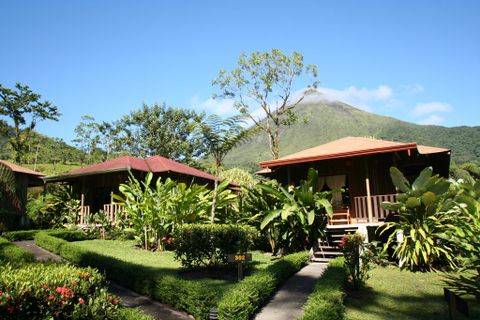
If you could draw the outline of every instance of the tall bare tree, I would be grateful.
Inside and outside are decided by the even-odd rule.
[[[218,96],[235,100],[235,107],[243,114],[249,117],[257,127],[268,135],[271,154],[274,159],[279,158],[280,144],[280,131],[281,127],[290,125],[296,122],[297,118],[294,113],[294,108],[304,99],[306,91],[294,96],[293,87],[296,80],[303,75],[311,75],[314,79],[308,83],[307,87],[317,87],[317,67],[313,65],[304,65],[302,54],[295,52],[290,56],[283,54],[279,49],[272,49],[271,52],[254,52],[247,56],[244,52],[238,59],[238,66],[229,72],[221,70],[218,77],[211,82],[220,88],[221,92]],[[264,118],[258,118],[255,113],[259,107],[263,112]]]

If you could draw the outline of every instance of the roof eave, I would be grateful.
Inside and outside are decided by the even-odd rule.
[[[260,166],[264,168],[269,168],[284,165],[302,163],[317,161],[352,157],[383,153],[387,153],[408,150],[413,149],[417,149],[417,143],[409,143],[403,145],[392,147],[376,148],[372,149],[368,149],[360,151],[346,152],[328,155],[293,158],[281,160],[272,160],[260,162]]]
[[[89,176],[99,174],[112,173],[132,170],[132,169],[129,165],[128,167],[116,168],[112,169],[100,170],[85,172],[73,173],[69,173],[58,175],[52,176],[48,176],[41,178],[43,179],[45,183],[50,182],[59,182],[68,179],[72,178],[76,178],[84,176]]]

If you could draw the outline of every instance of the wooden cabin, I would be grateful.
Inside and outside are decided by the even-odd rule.
[[[100,210],[104,210],[111,220],[115,222],[118,212],[123,209],[112,201],[112,194],[117,193],[119,185],[128,181],[130,171],[138,180],[143,181],[148,172],[154,173],[154,181],[160,177],[166,179],[167,177],[180,182],[212,185],[216,177],[205,172],[157,155],[144,159],[131,156],[125,156],[77,169],[60,175],[44,177],[45,183],[64,183],[72,186],[74,194],[78,195],[81,202],[81,209],[79,221],[83,225],[87,216]]]
[[[414,180],[425,167],[432,166],[434,173],[447,178],[449,172],[450,150],[442,148],[423,146],[413,142],[408,143],[388,141],[361,137],[346,137],[273,160],[260,162],[262,169],[259,173],[265,176],[276,179],[285,184],[295,185],[306,178],[308,169],[312,167],[318,171],[320,177],[319,190],[327,190],[342,189],[346,192],[333,194],[334,217],[329,221],[331,225],[340,224],[378,224],[387,219],[392,213],[381,208],[380,204],[384,201],[395,201],[396,190],[392,183],[389,172],[389,168],[394,166],[401,170],[410,181]]]
[[[29,225],[28,224],[28,219],[26,213],[27,193],[27,189],[31,187],[36,187],[43,186],[43,182],[41,178],[45,176],[44,174],[29,169],[1,159],[0,162],[12,170],[15,176],[16,186],[16,195],[20,203],[15,204],[7,197],[2,197],[1,209],[9,216],[0,220],[0,225],[3,222],[8,229],[15,229]]]

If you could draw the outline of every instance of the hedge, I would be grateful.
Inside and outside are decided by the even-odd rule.
[[[142,294],[149,296],[163,303],[169,304],[179,310],[184,310],[191,314],[197,319],[208,319],[209,310],[215,305],[217,292],[200,281],[191,281],[168,275],[152,278],[149,268],[125,262],[115,258],[106,256],[86,250],[75,244],[53,236],[45,232],[39,232],[35,238],[37,245],[60,255],[66,259],[79,265],[96,267],[102,272],[106,273],[109,279]],[[308,253],[297,253],[285,257],[277,261],[265,269],[257,271],[237,284],[223,296],[218,307],[219,311],[223,316],[246,305],[249,310],[249,317],[266,302],[280,284],[306,264],[308,257]],[[248,299],[236,301],[240,296],[237,292],[243,292]],[[221,319],[241,319],[236,315],[232,317],[224,317]],[[252,308],[251,303],[255,304]]]
[[[202,266],[225,265],[228,263],[227,255],[231,253],[242,253],[247,251],[252,246],[254,237],[258,232],[253,227],[218,224],[187,224],[180,227],[175,234],[175,259],[179,260],[185,268],[197,268]]]
[[[305,252],[301,252],[288,255],[269,266],[263,270],[258,271],[243,280],[237,285],[225,294],[218,304],[218,309],[219,319],[224,319],[247,320],[251,318],[259,308],[263,306],[267,300],[271,297],[278,287],[287,279],[306,265],[309,255]]]
[[[58,229],[40,229],[38,230],[27,230],[9,231],[2,233],[2,237],[10,241],[14,241],[33,240],[39,232],[45,232],[55,236],[56,237],[64,239],[68,241],[78,241],[90,239],[91,237],[87,236],[84,232],[76,230]]]
[[[3,262],[9,262],[15,264],[25,263],[28,262],[32,262],[35,260],[33,254],[25,249],[18,246],[12,243],[4,238],[0,237],[0,264],[3,264]]]
[[[346,277],[346,272],[343,258],[336,258],[330,262],[327,269],[321,278],[317,282],[313,292],[309,297],[306,303],[303,307],[304,312],[300,320],[338,320],[345,319],[345,308],[343,302],[345,295],[343,287]]]

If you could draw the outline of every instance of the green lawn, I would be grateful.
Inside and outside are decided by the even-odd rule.
[[[443,297],[443,286],[441,273],[414,273],[407,271],[401,271],[397,268],[393,267],[376,267],[371,272],[371,277],[367,282],[365,288],[358,292],[349,293],[345,301],[347,312],[347,319],[352,320],[368,319],[371,320],[404,319],[428,320],[433,319],[449,319],[447,305]],[[480,304],[469,296],[468,300],[471,314],[469,319],[480,319]]]
[[[129,264],[141,266],[139,269],[148,269],[149,275],[154,278],[170,275],[178,276],[187,280],[194,279],[209,287],[217,293],[218,298],[227,290],[236,283],[237,272],[236,266],[232,265],[232,268],[206,271],[187,271],[182,269],[180,263],[174,259],[174,252],[169,251],[159,252],[146,251],[139,248],[135,247],[135,242],[131,240],[124,241],[118,240],[90,240],[86,241],[75,242],[75,245],[87,250],[118,259]],[[265,268],[273,262],[270,255],[257,252],[253,252],[253,262],[250,266],[251,271]]]

